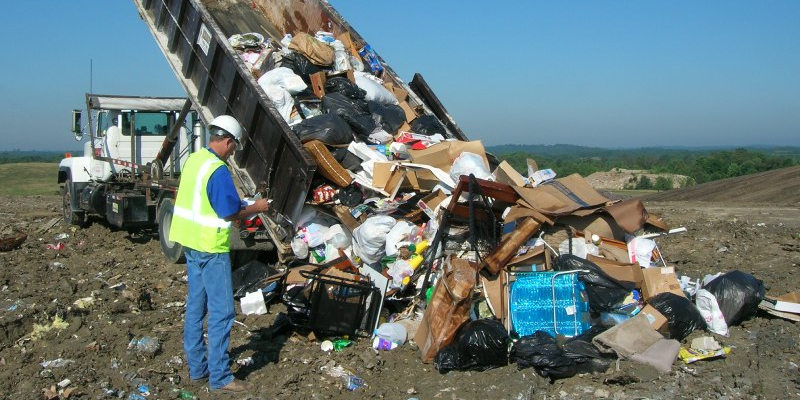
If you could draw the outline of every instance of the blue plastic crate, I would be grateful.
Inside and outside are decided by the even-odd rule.
[[[530,335],[540,330],[547,332],[554,336],[559,334],[569,337],[577,336],[586,331],[590,328],[589,307],[584,285],[578,278],[577,273],[560,273],[552,271],[518,274],[515,281],[511,283],[510,308],[513,329],[521,336]]]

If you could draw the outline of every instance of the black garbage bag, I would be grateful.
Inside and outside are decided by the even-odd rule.
[[[437,134],[440,134],[446,138],[447,136],[446,129],[435,116],[426,114],[418,117],[412,121],[410,125],[412,132],[423,135],[430,136]]]
[[[588,297],[589,306],[592,311],[608,311],[612,310],[622,302],[631,292],[634,288],[634,284],[624,283],[620,282],[605,273],[602,269],[592,262],[571,254],[562,254],[556,258],[553,269],[557,271],[584,270],[590,271],[579,273],[579,279],[584,283],[586,292]]]
[[[354,133],[362,138],[366,138],[378,128],[378,124],[369,113],[367,103],[362,100],[352,99],[341,93],[331,93],[325,95],[322,100],[323,111],[326,113],[336,114],[343,118],[351,128]]]
[[[373,101],[367,101],[369,112],[380,117],[378,121],[385,131],[391,133],[395,133],[405,122],[405,113],[400,106],[392,104],[383,104]]]
[[[322,70],[322,68],[310,62],[304,55],[297,52],[291,52],[284,55],[278,66],[287,67],[302,78],[306,84],[310,85],[311,83],[310,75],[318,72]]]
[[[348,79],[340,76],[334,76],[327,79],[324,86],[325,92],[327,94],[338,92],[343,94],[348,97],[353,99],[364,100],[366,95],[366,92]]]
[[[356,172],[361,169],[361,164],[363,161],[359,157],[352,153],[345,147],[338,147],[331,150],[334,157],[344,168],[354,172]]]
[[[705,320],[693,302],[685,297],[669,292],[665,292],[657,295],[647,302],[668,319],[670,338],[680,341],[697,329],[702,330],[706,328],[706,324]]]
[[[520,370],[529,367],[533,367],[540,376],[550,378],[551,382],[559,379],[568,378],[577,374],[577,366],[575,360],[564,355],[563,350],[559,347],[554,338],[544,331],[538,331],[531,335],[520,338],[512,347],[508,361],[515,362]]]
[[[440,373],[445,373],[451,370],[465,371],[470,370],[484,371],[493,368],[508,365],[508,344],[509,338],[503,325],[499,321],[488,319],[482,319],[466,323],[460,328],[453,343],[438,352],[435,359],[435,366]]]
[[[562,347],[565,356],[572,359],[576,362],[576,369],[577,373],[594,373],[605,372],[616,357],[615,353],[602,353],[592,342],[593,338],[606,330],[606,327],[598,326],[594,326],[579,336],[572,337],[566,340]]]
[[[243,265],[232,271],[231,278],[234,294],[234,298],[240,298],[246,295],[246,293],[261,289],[260,284],[268,277],[277,273],[275,269],[257,260],[253,260]]]
[[[348,207],[354,207],[358,205],[362,202],[364,198],[364,194],[361,187],[357,182],[353,182],[353,183],[339,190],[334,197],[339,200],[340,203]]]
[[[330,145],[341,145],[348,144],[353,141],[353,132],[348,123],[338,115],[334,114],[322,114],[306,119],[291,128],[297,135],[301,142],[305,142],[316,139]]]
[[[757,312],[759,303],[764,299],[765,293],[765,288],[762,281],[747,273],[738,270],[734,270],[717,277],[703,288],[715,296],[720,309],[728,326],[736,325],[740,323],[753,315]]]

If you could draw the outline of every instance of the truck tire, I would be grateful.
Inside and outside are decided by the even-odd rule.
[[[83,226],[86,224],[86,216],[84,212],[76,212],[72,210],[72,200],[73,196],[72,189],[71,180],[67,179],[64,183],[64,185],[61,190],[64,223],[72,225]]]
[[[170,198],[163,198],[159,205],[157,218],[159,238],[162,251],[167,260],[173,263],[185,263],[185,258],[182,245],[174,241],[170,241],[168,235],[170,230],[174,209],[174,199]]]

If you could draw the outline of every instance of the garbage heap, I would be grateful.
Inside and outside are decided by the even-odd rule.
[[[555,380],[582,372],[603,371],[618,356],[668,371],[677,357],[723,356],[729,350],[704,342],[705,347],[681,350],[679,341],[698,328],[721,334],[753,314],[764,296],[763,283],[740,270],[698,280],[678,276],[662,257],[655,239],[671,232],[661,219],[648,213],[639,199],[613,200],[594,190],[579,174],[558,178],[554,172],[528,160],[527,177],[485,152],[480,141],[459,141],[419,100],[390,75],[368,45],[356,47],[346,33],[335,38],[326,33],[287,35],[280,44],[267,42],[257,33],[234,35],[230,40],[280,113],[318,164],[318,176],[300,218],[295,221],[291,246],[296,258],[286,273],[255,282],[259,293],[236,292],[248,310],[259,310],[267,291],[287,305],[286,321],[296,328],[312,331],[319,337],[372,336],[375,349],[391,350],[412,339],[419,348],[421,360],[444,372],[451,370],[481,370],[513,363]]]

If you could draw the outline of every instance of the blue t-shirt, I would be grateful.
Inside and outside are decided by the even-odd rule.
[[[239,212],[242,206],[242,202],[234,186],[232,177],[229,170],[224,166],[218,168],[214,171],[209,179],[207,186],[207,196],[212,207],[219,218],[225,218],[233,215]],[[212,154],[216,155],[213,150],[207,148]]]

